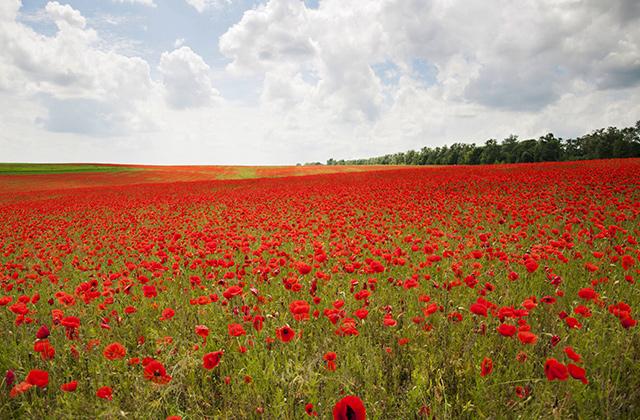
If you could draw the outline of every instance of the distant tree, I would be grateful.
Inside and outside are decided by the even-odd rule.
[[[549,133],[536,139],[519,140],[517,135],[510,135],[499,143],[494,139],[487,140],[483,146],[478,146],[474,143],[455,143],[450,146],[441,146],[433,148],[423,147],[418,151],[413,150],[364,159],[344,160],[337,161],[332,158],[327,160],[327,165],[390,165],[449,165],[464,164],[468,165],[502,163],[513,163],[610,158],[640,157],[640,119],[634,126],[621,129],[615,127],[601,128],[580,137],[564,139],[555,137],[554,133]]]
[[[500,147],[495,139],[490,139],[486,141],[484,146],[480,155],[480,164],[488,164],[499,163],[501,160],[501,151]]]
[[[518,136],[512,134],[503,140],[501,144],[501,150],[504,163],[515,163],[517,160],[516,152],[516,148],[518,143]]]

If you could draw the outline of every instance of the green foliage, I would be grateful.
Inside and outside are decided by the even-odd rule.
[[[499,143],[494,139],[487,140],[484,145],[478,147],[474,144],[456,143],[450,146],[430,148],[425,146],[419,151],[409,151],[370,158],[350,160],[336,160],[332,158],[327,161],[327,165],[471,165],[483,164],[543,162],[640,157],[640,120],[635,126],[620,129],[616,127],[602,128],[580,137],[564,139],[556,137],[551,132],[537,139],[518,140],[517,136],[511,135]]]
[[[113,172],[132,171],[139,170],[139,168],[121,165],[78,164],[51,164],[15,163],[0,163],[0,174],[12,175],[21,174],[29,175],[36,174],[76,173],[77,172]]]

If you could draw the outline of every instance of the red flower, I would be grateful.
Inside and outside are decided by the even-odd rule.
[[[152,298],[157,296],[157,291],[155,286],[153,285],[144,285],[143,288],[143,292],[144,296],[148,298]]]
[[[46,325],[42,325],[39,329],[36,334],[36,338],[41,339],[45,339],[49,337],[50,333],[50,332]]]
[[[312,403],[307,403],[305,406],[305,412],[310,416],[318,416],[318,413],[312,408],[314,407]]]
[[[302,300],[294,300],[290,305],[290,311],[294,317],[295,320],[300,321],[309,319],[309,315],[310,307],[306,301]]]
[[[33,387],[33,385],[25,381],[18,384],[11,389],[9,394],[10,398],[15,398],[16,396],[21,394],[27,391],[31,388]]]
[[[208,353],[203,356],[203,367],[208,370],[209,370],[213,369],[219,365],[222,356],[224,352],[222,351],[218,351],[214,352]]]
[[[171,308],[167,308],[163,310],[160,319],[162,321],[170,319],[175,315],[175,311]]]
[[[145,379],[149,380],[157,384],[166,384],[173,378],[167,374],[164,365],[156,360],[154,360],[145,365],[144,371],[144,375]]]
[[[228,325],[228,331],[229,335],[235,337],[242,336],[246,335],[246,332],[241,324],[234,323]]]
[[[14,370],[7,370],[5,376],[5,385],[9,388],[12,386],[15,380],[15,373],[12,371]]]
[[[127,352],[124,346],[118,342],[114,342],[106,346],[103,352],[104,357],[110,360],[114,360],[121,359],[125,357]]]
[[[583,288],[578,291],[578,296],[583,299],[586,300],[595,300],[598,296],[598,294],[591,288]]]
[[[568,346],[564,349],[565,354],[572,360],[578,363],[580,363],[581,359],[581,356],[574,351],[572,347]]]
[[[295,337],[295,331],[288,326],[283,326],[283,327],[276,329],[276,334],[277,338],[281,340],[282,342],[287,343],[294,339]]]
[[[201,337],[203,338],[203,342],[206,343],[207,338],[209,334],[209,328],[203,325],[197,325],[195,328],[195,333]]]
[[[537,269],[539,265],[538,264],[535,260],[531,259],[529,259],[525,262],[525,266],[528,272],[531,273],[535,272]]]
[[[99,388],[96,393],[96,396],[102,399],[113,400],[112,389],[113,388],[106,386]]]
[[[624,270],[627,270],[632,267],[635,263],[634,258],[630,255],[623,255],[621,261],[622,259],[622,265]]]
[[[312,267],[309,265],[303,262],[298,262],[297,264],[296,262],[296,267],[299,273],[302,275],[309,274],[307,273],[311,272]]]
[[[524,344],[535,344],[535,341],[536,343],[538,337],[534,334],[529,331],[522,331],[518,332],[518,339]]]
[[[544,367],[545,373],[549,381],[557,379],[564,382],[568,377],[568,372],[567,367],[553,358],[549,358],[546,362]]]
[[[484,305],[480,303],[476,302],[470,306],[470,311],[475,314],[480,316],[487,317],[487,307]]]
[[[588,384],[589,381],[588,381],[585,376],[586,370],[574,364],[569,363],[567,366],[568,368],[569,374],[575,379],[579,380],[584,384]]]
[[[369,312],[368,311],[366,308],[358,308],[354,313],[355,316],[362,320],[367,318]]]
[[[333,411],[333,416],[334,420],[366,420],[366,410],[361,399],[356,396],[346,396],[335,404]]]
[[[253,320],[253,326],[256,331],[259,332],[263,329],[263,325],[264,317],[260,315],[256,315]]]
[[[497,326],[497,331],[503,336],[511,337],[512,336],[516,333],[517,329],[515,326],[508,324],[501,324],[498,328]]]
[[[231,286],[223,292],[223,296],[228,300],[229,300],[235,296],[240,295],[243,291],[241,287],[237,286]]]
[[[328,352],[324,354],[323,358],[326,362],[326,366],[327,370],[331,371],[335,371],[336,369],[336,365],[335,361],[338,355],[334,352]]]
[[[40,370],[34,369],[29,372],[25,380],[29,384],[43,388],[47,386],[49,381],[49,376],[48,372]]]
[[[61,319],[60,324],[66,328],[65,333],[67,338],[71,340],[78,338],[78,329],[80,325],[80,319],[74,316],[70,316]]]
[[[591,263],[587,263],[586,262],[585,267],[588,271],[593,272],[597,271],[599,268],[599,267]]]
[[[74,392],[77,388],[78,383],[75,379],[74,381],[69,382],[61,385],[60,388],[62,391],[67,392]]]
[[[40,353],[42,360],[52,360],[55,355],[55,349],[48,340],[44,339],[45,340],[40,340],[35,342],[34,347],[34,351]]]
[[[493,369],[493,363],[491,359],[486,357],[485,357],[481,363],[481,378],[490,375]]]
[[[383,320],[383,324],[388,327],[393,327],[397,325],[397,321],[394,319],[393,318],[391,314],[388,314],[384,316]]]

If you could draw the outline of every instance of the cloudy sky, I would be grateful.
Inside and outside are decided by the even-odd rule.
[[[599,127],[633,125],[640,117],[640,1],[634,0],[265,0],[0,0],[0,161],[225,164],[289,164],[338,158],[366,157],[416,148],[505,137],[512,133],[531,138],[551,131],[563,137],[579,135]]]

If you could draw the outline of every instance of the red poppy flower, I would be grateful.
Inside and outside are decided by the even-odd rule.
[[[484,377],[490,375],[493,370],[493,363],[491,359],[486,357],[485,357],[481,363],[481,377]]]
[[[55,355],[55,348],[50,344],[49,340],[45,339],[43,340],[39,340],[34,343],[34,352],[40,353],[42,360],[52,360]]]
[[[566,346],[564,350],[565,354],[572,360],[578,363],[581,362],[581,356],[575,352],[573,348],[569,346]]]
[[[5,385],[9,388],[12,386],[15,380],[15,374],[13,370],[7,370],[5,376]]]
[[[335,361],[338,355],[334,352],[328,352],[324,354],[323,358],[326,362],[326,366],[327,370],[331,371],[335,371],[336,369],[336,365]]]
[[[237,337],[246,335],[246,332],[241,324],[234,323],[228,325],[228,331],[229,335],[233,337]]]
[[[529,273],[532,273],[536,271],[539,266],[537,262],[536,261],[532,259],[528,259],[525,263],[525,267]]]
[[[517,329],[514,325],[506,324],[501,324],[498,328],[497,326],[497,331],[503,336],[511,337],[512,336],[517,333]]]
[[[228,288],[223,292],[223,296],[228,300],[229,300],[235,296],[242,294],[243,289],[241,287],[237,286],[233,285],[235,286],[231,286]]]
[[[583,299],[586,300],[593,300],[597,298],[598,294],[591,288],[583,288],[578,291],[578,296]]]
[[[318,413],[313,409],[314,407],[312,403],[307,403],[305,406],[305,412],[310,416],[318,416]]]
[[[77,388],[78,383],[75,379],[74,381],[69,382],[61,385],[60,388],[62,391],[67,392],[74,392]]]
[[[295,331],[288,326],[284,326],[277,329],[276,330],[276,334],[277,338],[281,340],[282,342],[287,343],[294,339],[296,334]]]
[[[125,357],[127,353],[126,349],[121,343],[115,342],[106,346],[103,352],[104,357],[111,361],[121,359]]]
[[[537,340],[538,336],[533,333],[529,331],[519,331],[518,334],[518,339],[524,344],[535,344]]]
[[[45,339],[49,337],[50,333],[50,332],[46,325],[42,325],[39,329],[36,334],[36,338],[41,339]]]
[[[258,332],[260,332],[263,328],[264,317],[260,315],[256,315],[253,320],[253,325],[254,329]]]
[[[551,358],[546,361],[544,368],[547,379],[550,381],[557,379],[563,381],[567,379],[569,375],[567,367],[564,364],[560,363],[554,358]]]
[[[578,366],[570,363],[567,365],[569,373],[574,379],[580,380],[583,384],[588,384],[589,382],[587,378],[585,376],[586,372],[585,369]]]
[[[204,325],[197,325],[195,328],[195,333],[201,337],[203,338],[204,343],[206,343],[207,338],[209,334],[209,328]]]
[[[219,365],[221,358],[222,357],[224,352],[222,351],[218,351],[214,352],[208,353],[203,356],[203,367],[208,370],[209,370],[213,369]]]
[[[487,307],[484,305],[480,303],[476,302],[470,306],[470,311],[474,314],[484,317],[487,317]]]
[[[113,399],[113,392],[111,387],[106,386],[99,388],[96,393],[96,396],[102,399],[111,400]]]
[[[309,316],[310,306],[306,301],[302,300],[294,300],[290,305],[290,311],[296,321],[309,320]]]
[[[366,420],[366,410],[361,399],[356,396],[351,396],[351,395],[343,398],[334,405],[333,412],[333,416],[334,420]]]
[[[157,296],[157,290],[155,286],[153,285],[144,285],[143,288],[143,293],[146,298],[153,298]]]
[[[29,372],[25,380],[26,382],[30,384],[38,387],[43,388],[47,386],[49,381],[49,376],[48,372],[40,370],[34,369]]]
[[[174,317],[175,313],[175,311],[171,308],[167,308],[163,310],[160,319],[161,321],[168,320]]]
[[[19,395],[27,391],[34,386],[26,381],[25,381],[18,384],[11,389],[9,394],[10,398],[14,398]]]
[[[388,327],[393,327],[397,325],[397,321],[393,318],[391,314],[388,314],[384,316],[383,320],[383,324]]]
[[[298,271],[301,275],[305,275],[311,272],[312,267],[309,265],[303,262],[299,262],[295,264]]]
[[[369,312],[368,311],[366,308],[358,308],[354,313],[354,315],[358,318],[362,320],[367,318]]]
[[[144,375],[145,379],[149,380],[157,384],[165,384],[171,381],[172,377],[167,374],[164,365],[156,360],[154,360],[145,365],[144,371]]]

